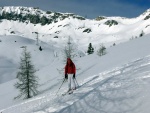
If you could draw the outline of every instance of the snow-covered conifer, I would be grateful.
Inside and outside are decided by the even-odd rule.
[[[92,47],[92,43],[89,43],[88,49],[87,52],[89,54],[93,54],[94,52],[94,48]]]
[[[98,55],[101,56],[106,54],[106,47],[102,44],[101,43],[100,47],[97,52]]]
[[[39,77],[35,76],[35,72],[34,65],[32,65],[31,59],[31,55],[29,51],[28,53],[26,48],[27,47],[25,47],[22,53],[22,57],[21,58],[19,70],[16,77],[18,80],[16,84],[14,86],[18,89],[20,93],[16,98],[24,97],[23,98],[23,99],[27,99],[32,97],[36,95],[37,95],[38,91],[37,92],[38,82],[38,78]]]

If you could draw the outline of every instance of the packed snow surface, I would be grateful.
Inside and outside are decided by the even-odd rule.
[[[14,50],[20,53],[22,51],[19,47],[27,44],[28,49],[32,54],[33,56],[33,61],[39,69],[37,73],[40,79],[40,84],[39,91],[40,89],[40,94],[34,98],[22,101],[23,100],[12,100],[18,93],[18,92],[13,85],[16,81],[16,79],[4,83],[0,85],[0,90],[3,92],[0,92],[0,108],[3,113],[48,113],[52,112],[69,113],[74,113],[93,112],[100,113],[98,112],[115,113],[120,113],[124,112],[129,113],[146,113],[149,111],[149,107],[150,102],[149,98],[150,92],[149,87],[150,79],[149,81],[150,73],[150,58],[149,54],[150,40],[149,35],[143,37],[114,46],[107,49],[107,55],[100,57],[95,54],[77,58],[74,62],[78,68],[77,73],[77,81],[80,86],[73,94],[69,95],[62,96],[62,94],[67,91],[67,83],[65,82],[60,90],[56,96],[56,93],[62,82],[62,78],[63,72],[61,76],[58,70],[64,67],[65,64],[63,64],[60,57],[54,57],[50,47],[45,43],[44,44],[45,50],[41,51],[38,50],[35,41],[21,37],[5,36],[1,37],[3,43],[7,44],[7,48],[10,46],[14,48],[9,48],[8,51]],[[5,55],[10,56],[5,60],[6,64],[13,64],[7,60],[11,57],[19,61],[19,56],[16,58],[15,54],[12,56],[7,55],[9,52]],[[50,58],[46,60],[41,60],[47,57],[48,54]],[[39,58],[34,57],[37,53]],[[18,65],[16,61],[16,70]],[[10,72],[14,72],[14,70],[9,70]],[[17,42],[12,41],[17,39]],[[6,43],[13,43],[9,44]]]

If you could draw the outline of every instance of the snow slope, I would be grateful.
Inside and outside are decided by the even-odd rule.
[[[78,67],[77,76],[77,80],[81,87],[77,90],[71,95],[61,96],[61,94],[67,90],[67,83],[64,84],[57,96],[56,93],[61,83],[62,76],[58,73],[57,69],[63,68],[62,60],[58,57],[50,57],[54,59],[54,61],[49,62],[49,65],[45,65],[43,60],[43,68],[38,71],[37,74],[40,78],[40,85],[39,89],[41,93],[37,96],[33,98],[24,101],[20,100],[13,100],[13,98],[18,92],[13,86],[16,80],[9,81],[0,85],[0,101],[0,108],[3,113],[48,113],[52,112],[63,113],[87,113],[91,112],[100,113],[98,112],[107,113],[123,113],[121,112],[130,113],[146,113],[150,110],[148,106],[150,105],[149,95],[150,95],[149,85],[150,81],[149,79],[150,75],[150,58],[149,54],[150,42],[149,34],[145,36],[113,47],[108,48],[105,56],[100,57],[95,54],[79,58],[74,62]],[[33,52],[33,48],[37,46],[34,43],[27,47],[29,48],[33,55],[39,53],[39,51]],[[50,48],[47,48],[47,50],[40,56],[46,59],[45,54],[50,52]],[[40,66],[42,63],[38,63],[35,65]],[[24,40],[22,37],[18,37],[20,40]],[[39,60],[33,59],[34,62]],[[4,87],[8,87],[4,91]],[[9,36],[6,38],[10,38]]]
[[[57,20],[59,21],[44,25],[38,24],[33,24],[28,21],[24,22],[2,19],[0,19],[0,93],[0,112],[5,113],[48,113],[52,112],[61,113],[87,113],[91,112],[100,113],[98,112],[107,113],[148,113],[150,102],[149,98],[150,92],[149,88],[150,66],[150,55],[149,51],[150,45],[150,28],[149,19],[145,20],[143,19],[150,14],[150,10],[148,10],[138,17],[129,19],[120,17],[105,17],[105,19],[99,21],[87,19],[83,20],[76,18],[69,17],[62,20],[60,16]],[[37,71],[36,74],[39,78],[39,93],[36,97],[26,100],[19,99],[18,101],[13,99],[19,94],[18,90],[14,88],[16,74],[18,70],[20,58],[22,51],[22,46],[26,46],[28,51],[31,52],[33,64],[34,64]],[[61,94],[67,91],[67,82],[64,83],[57,96],[56,93],[62,82],[64,73],[64,64],[62,51],[69,37],[71,37],[71,42],[76,45],[78,55],[76,59],[73,59],[77,68],[77,80],[81,87],[71,95],[61,96]],[[26,15],[27,14],[36,14],[50,18],[54,13],[50,13],[53,14],[49,15],[45,12],[39,9],[23,7],[5,7],[0,9],[0,15],[4,11],[8,13],[13,13]],[[100,57],[95,53],[91,55],[86,55],[87,48],[90,42],[91,42],[96,52],[100,44],[103,43],[107,48],[107,55]],[[110,20],[118,21],[118,25],[109,26],[104,23]],[[43,49],[43,51],[39,51],[39,46],[36,45],[36,34],[32,32],[38,32],[39,44]],[[143,30],[144,36],[139,38],[139,36]],[[112,46],[115,42],[117,46]],[[78,56],[82,53],[82,57]],[[88,30],[87,33],[83,31]]]
[[[150,14],[150,10],[149,9],[139,16],[135,18],[112,17],[105,17],[105,19],[98,21],[89,19],[81,20],[80,19],[69,16],[65,19],[61,19],[62,14],[63,15],[67,15],[67,13],[63,14],[64,13],[60,13],[61,16],[56,17],[57,22],[53,22],[50,24],[43,25],[39,24],[33,24],[29,21],[22,22],[18,21],[2,19],[0,22],[0,35],[13,35],[13,33],[17,35],[27,37],[35,40],[36,36],[37,35],[32,32],[38,32],[39,34],[39,39],[43,41],[51,44],[57,47],[62,47],[68,38],[69,37],[71,37],[74,43],[75,42],[76,43],[78,48],[83,51],[86,51],[89,43],[92,43],[96,51],[99,46],[102,43],[108,47],[113,45],[113,43],[117,43],[116,44],[127,41],[133,38],[139,37],[142,31],[146,34],[150,34],[150,28],[149,19],[145,20],[143,19]],[[45,17],[53,19],[52,16],[56,14],[52,11],[51,14],[47,14],[46,12],[39,9],[34,8],[30,7],[15,7],[11,6],[13,7],[6,7],[0,8],[0,14],[3,14],[3,12],[11,13],[25,16],[30,14],[35,15],[39,15],[40,17],[45,16]],[[105,24],[107,21],[111,21],[112,20],[116,21],[119,24],[110,26]],[[75,15],[75,17],[78,17],[78,15]]]
[[[41,45],[44,51],[39,51],[39,46],[37,46],[35,41],[24,37],[17,36],[13,35],[15,36],[0,36],[0,40],[2,40],[2,42],[0,42],[0,53],[1,61],[0,65],[1,69],[1,82],[6,82],[10,80],[11,80],[10,74],[3,73],[3,70],[5,73],[5,69],[9,69],[8,73],[12,73],[11,74],[12,77],[16,76],[16,72],[19,65],[21,54],[23,50],[21,47],[23,46],[27,46],[27,48],[32,54],[32,56],[34,59],[33,63],[37,66],[37,71],[40,67],[42,69],[43,65],[44,67],[50,64],[54,61],[54,51],[57,51],[57,48],[53,49],[55,48],[43,42],[40,42]],[[44,60],[43,57],[43,56],[45,56]],[[14,72],[14,73],[11,72],[15,71]],[[46,59],[46,63],[45,61]],[[48,56],[50,57],[47,57]]]

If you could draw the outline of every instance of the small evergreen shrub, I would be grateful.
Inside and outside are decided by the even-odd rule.
[[[118,25],[118,22],[114,20],[109,20],[105,22],[105,25],[109,25],[110,28],[112,25]]]

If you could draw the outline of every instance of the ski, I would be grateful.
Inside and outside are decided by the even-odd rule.
[[[73,93],[73,90],[71,90],[71,91],[63,93],[62,96],[69,95]]]
[[[62,96],[69,94],[69,95],[73,93],[74,91],[79,89],[81,86],[78,85],[75,90],[73,88],[71,91],[63,93]]]
[[[68,93],[69,95],[73,93],[73,89],[72,91]]]
[[[74,91],[74,89],[71,89],[71,91],[63,93],[62,96],[64,96],[68,94],[69,95],[73,93]],[[77,82],[76,80],[77,85],[75,90],[77,90],[81,87]]]

